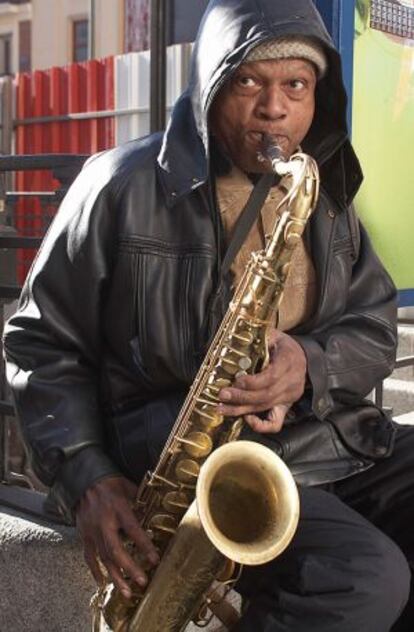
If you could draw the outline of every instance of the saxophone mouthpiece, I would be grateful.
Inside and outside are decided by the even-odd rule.
[[[268,134],[263,134],[263,138],[262,143],[261,152],[264,158],[269,160],[272,162],[277,161],[284,160],[283,152],[281,148],[273,137]]]
[[[280,175],[284,175],[286,171],[284,167],[287,163],[284,157],[283,152],[274,137],[273,137],[268,134],[263,134],[261,147],[257,157],[259,162],[270,162],[274,171]]]

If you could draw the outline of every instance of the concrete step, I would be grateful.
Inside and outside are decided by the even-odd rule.
[[[414,425],[414,411],[412,411],[412,412],[397,416],[394,419],[397,423],[405,425]]]
[[[393,408],[393,417],[414,411],[414,381],[401,380],[392,377],[385,380],[384,385],[384,397],[383,406]]]
[[[97,587],[84,561],[82,548],[75,529],[37,520],[0,505],[0,632],[90,632],[92,618],[89,602]],[[217,619],[213,619],[209,625],[203,629],[207,632],[220,632],[224,629]],[[232,591],[230,602],[237,608],[240,603],[240,597]],[[195,632],[201,629],[191,624],[186,628],[186,632]]]
[[[410,356],[414,356],[414,326],[404,325],[400,325],[398,329],[398,343],[397,358],[400,358]],[[411,366],[395,370],[392,377],[399,380],[403,380],[414,381],[414,366]]]
[[[39,522],[6,508],[0,507],[0,627],[1,631],[26,632],[89,632],[91,628],[90,599],[95,589],[94,582],[85,564],[82,551],[75,530],[70,528]]]

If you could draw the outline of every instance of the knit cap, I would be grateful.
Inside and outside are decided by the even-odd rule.
[[[321,45],[314,40],[303,36],[285,36],[285,37],[269,40],[262,43],[249,52],[248,56],[243,61],[247,62],[299,58],[304,59],[314,64],[316,68],[319,80],[326,74],[328,64],[326,55]]]

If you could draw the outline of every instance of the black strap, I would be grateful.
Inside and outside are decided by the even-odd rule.
[[[275,181],[275,174],[269,173],[262,176],[254,187],[245,206],[236,223],[231,241],[228,247],[222,263],[221,272],[221,279],[225,278],[236,256],[245,240],[260,212],[271,188]]]

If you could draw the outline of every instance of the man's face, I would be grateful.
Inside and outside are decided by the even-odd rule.
[[[289,158],[305,137],[313,120],[315,105],[316,71],[311,63],[301,59],[259,61],[242,64],[221,89],[213,102],[210,113],[210,127],[220,144],[235,164],[245,172],[260,173],[270,170],[270,162],[260,163],[257,158],[265,132],[274,138],[283,151],[285,158]]]

